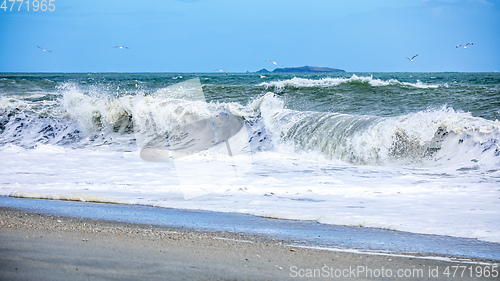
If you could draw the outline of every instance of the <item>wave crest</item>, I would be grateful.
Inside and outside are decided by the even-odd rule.
[[[290,79],[284,80],[260,83],[259,86],[264,86],[268,89],[272,87],[278,91],[280,91],[287,87],[293,87],[297,88],[304,87],[332,87],[344,84],[365,84],[376,87],[389,86],[400,86],[418,88],[438,88],[439,85],[426,84],[419,81],[415,83],[401,82],[395,79],[384,80],[366,76],[361,76],[353,75],[349,78],[341,78],[343,77],[330,78],[312,79],[295,77]]]
[[[492,121],[477,117],[473,117],[468,113],[455,112],[452,108],[444,108],[419,112],[400,116],[384,118],[380,117],[306,111],[297,111],[284,108],[281,100],[274,96],[267,96],[261,108],[266,127],[276,145],[292,145],[297,153],[318,152],[330,159],[335,159],[355,164],[382,165],[403,165],[431,163],[444,161],[461,167],[483,165],[490,167],[500,167],[500,122]]]

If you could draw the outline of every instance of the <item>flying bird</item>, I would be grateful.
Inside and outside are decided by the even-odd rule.
[[[279,65],[283,66],[283,65],[277,62],[270,60],[265,60],[265,61],[273,63],[275,65]]]
[[[456,46],[456,48],[457,48],[464,46],[462,47],[467,48],[468,45],[475,45],[472,43],[468,43],[464,45],[460,45],[462,44]]]
[[[45,52],[52,52],[49,50],[47,50],[39,46],[37,46],[38,48]]]
[[[268,77],[264,75],[260,75],[260,78],[264,78],[262,79],[267,78],[268,78]]]
[[[216,71],[226,74],[224,75],[228,75],[229,74],[225,72],[225,71],[221,69],[217,69],[213,71]]]
[[[418,54],[414,55],[414,56],[410,58],[406,57],[410,62],[413,62],[414,58],[418,56]]]
[[[129,47],[125,46],[114,46],[111,48],[125,49],[129,49]]]

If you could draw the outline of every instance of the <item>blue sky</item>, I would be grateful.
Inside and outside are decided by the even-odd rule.
[[[322,66],[340,68],[352,72],[433,72],[444,71],[481,72],[500,71],[500,0],[322,0],[178,0],[150,1],[54,0],[55,11],[27,11],[25,5],[18,11],[18,2],[10,12],[11,2],[7,2],[7,12],[0,8],[0,72],[210,72],[219,68],[231,72],[256,71],[263,68],[275,69],[266,59],[276,60],[286,66]],[[456,49],[455,45],[473,42],[474,46]],[[125,45],[130,49],[112,49],[116,45]],[[419,53],[413,62],[405,59]],[[52,52],[45,52],[35,46],[40,46]]]

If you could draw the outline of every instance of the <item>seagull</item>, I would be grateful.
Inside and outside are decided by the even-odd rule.
[[[229,74],[225,72],[225,71],[221,69],[217,69],[213,71],[216,71],[226,74],[224,75],[228,75]]]
[[[270,60],[265,60],[265,61],[273,63],[275,65],[279,65],[283,66],[283,65],[277,62]]]
[[[458,48],[462,46],[465,48],[467,48],[468,45],[475,45],[472,43],[468,43],[464,45],[457,45],[456,48]]]
[[[113,46],[112,48],[127,49],[129,49],[129,47],[125,46]]]
[[[414,58],[418,56],[418,54],[414,55],[414,56],[410,58],[406,57],[410,62],[413,62]]]
[[[52,52],[49,50],[47,50],[39,46],[37,46],[38,48],[45,52]]]
[[[262,79],[267,78],[268,78],[268,77],[264,75],[260,75],[260,78],[264,78]]]

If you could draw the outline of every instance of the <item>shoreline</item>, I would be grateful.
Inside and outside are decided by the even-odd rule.
[[[457,266],[486,269],[498,268],[498,263],[481,259],[448,261],[415,256],[381,255],[336,251],[291,245],[290,241],[256,235],[180,228],[52,215],[34,210],[0,207],[0,279],[17,280],[77,280],[100,279],[132,280],[143,279],[196,280],[279,280],[311,279],[394,280],[413,280],[417,277],[421,280],[443,280],[447,269]],[[480,276],[466,276],[460,280],[495,280],[495,278]],[[397,275],[405,273],[404,279]]]
[[[202,231],[254,236],[266,239],[287,241],[291,245],[308,248],[319,248],[332,251],[371,254],[439,257],[457,259],[500,261],[500,243],[480,241],[475,239],[394,231],[374,228],[345,226],[322,224],[312,221],[282,220],[235,213],[224,213],[207,211],[164,208],[138,205],[130,205],[37,199],[20,198],[0,196],[0,208],[3,207],[54,216],[79,218],[177,229],[190,229],[194,231]]]

